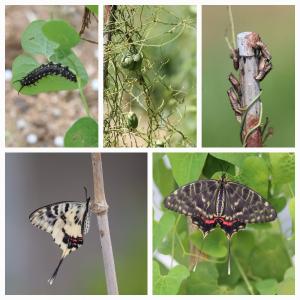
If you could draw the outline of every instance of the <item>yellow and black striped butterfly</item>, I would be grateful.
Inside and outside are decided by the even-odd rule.
[[[32,224],[38,228],[47,232],[50,233],[55,243],[59,246],[62,251],[62,255],[58,265],[50,279],[48,281],[50,285],[52,284],[63,261],[63,260],[67,255],[76,250],[83,244],[83,235],[87,234],[89,227],[89,221],[90,213],[89,208],[90,198],[87,197],[87,190],[85,187],[86,202],[60,202],[47,205],[36,210],[30,214],[29,219]]]

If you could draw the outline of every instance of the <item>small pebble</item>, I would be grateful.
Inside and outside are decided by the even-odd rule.
[[[23,119],[18,119],[16,123],[16,125],[17,129],[21,130],[27,127],[27,122]]]
[[[98,81],[99,80],[95,79],[93,80],[92,81],[92,87],[93,91],[98,91]]]
[[[53,108],[52,111],[52,115],[57,118],[61,116],[61,110],[58,108]]]
[[[10,69],[6,69],[5,72],[5,80],[10,81],[12,78],[12,71]]]
[[[64,145],[64,138],[61,136],[57,136],[54,138],[54,142],[55,146],[59,147],[63,147]]]
[[[38,140],[38,138],[36,134],[29,134],[28,136],[27,134],[26,140],[28,144],[36,144]]]

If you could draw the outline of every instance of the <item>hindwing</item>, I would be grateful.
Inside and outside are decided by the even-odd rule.
[[[55,243],[61,248],[63,252],[70,251],[74,251],[83,244],[83,234],[87,233],[88,228],[87,224],[89,215],[88,210],[87,203],[79,202],[59,202],[38,209],[32,213],[29,217],[31,223],[40,229],[50,233]]]

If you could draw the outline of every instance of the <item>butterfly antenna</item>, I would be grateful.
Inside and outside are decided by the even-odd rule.
[[[65,256],[62,256],[59,262],[59,263],[50,279],[48,281],[50,285],[52,285],[57,275],[59,269],[62,263]]]
[[[87,189],[84,185],[85,196],[86,200],[88,199],[87,194]]]
[[[231,238],[229,238],[228,241],[228,258],[227,262],[228,266],[228,275],[232,274],[231,273]]]

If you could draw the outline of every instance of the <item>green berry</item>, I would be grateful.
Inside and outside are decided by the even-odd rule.
[[[160,140],[156,140],[155,143],[155,147],[165,147],[165,142],[164,142]]]
[[[137,116],[134,112],[130,111],[127,115],[127,128],[133,130],[131,129],[136,129],[138,125],[138,120]]]

